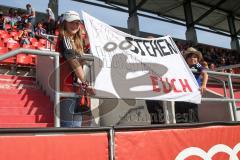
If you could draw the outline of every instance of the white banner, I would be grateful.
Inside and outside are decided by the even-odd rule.
[[[200,103],[201,99],[201,96],[198,85],[192,73],[171,37],[168,36],[164,37],[151,39],[136,37],[120,31],[83,12],[82,13],[85,25],[90,41],[91,47],[91,51],[94,57],[94,64],[95,80],[96,96],[103,98],[139,99],[175,101],[186,101],[196,103]]]

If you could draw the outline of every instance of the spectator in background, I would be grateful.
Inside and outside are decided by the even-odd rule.
[[[55,24],[55,35],[57,35],[58,37],[59,33],[59,30],[61,25],[63,21],[63,14],[60,15],[62,16],[58,16],[58,18]]]
[[[209,69],[207,61],[201,61],[201,65],[206,69]]]
[[[210,67],[209,69],[212,71],[215,71],[216,69],[216,65],[213,63],[212,64],[211,62]]]
[[[233,69],[231,68],[229,69],[227,69],[227,73],[235,74],[233,73],[235,73]]]
[[[18,29],[22,29],[22,19],[20,15],[19,11],[15,10],[14,13],[14,18],[15,24],[13,25],[16,25]]]
[[[31,4],[27,4],[26,6],[27,12],[25,16],[26,16],[27,20],[27,22],[30,22],[31,23],[33,28],[31,29],[34,29],[36,18],[36,14],[34,8],[32,8]]]
[[[37,25],[36,29],[35,30],[35,38],[39,39],[42,38],[43,34],[46,34],[46,31],[43,27],[43,26],[42,22],[38,22]]]
[[[220,58],[219,67],[223,67],[226,66],[226,61],[224,57],[222,57]],[[227,70],[226,69],[222,69],[221,72],[227,72]]]
[[[73,91],[77,92],[77,86],[81,85],[81,90],[86,94],[94,94],[95,92],[93,87],[89,86],[86,80],[85,75],[83,68],[83,61],[78,59],[78,57],[81,57],[85,51],[84,50],[82,35],[82,32],[80,28],[80,17],[78,13],[74,11],[67,11],[63,17],[63,22],[60,27],[59,41],[56,49],[60,52],[63,57],[61,60],[61,90],[65,91],[64,90],[66,80],[73,88],[72,93]],[[81,127],[83,122],[83,115],[86,116],[91,117],[91,112],[90,108],[82,107],[79,111],[79,99],[73,98],[65,98],[61,100],[60,120],[61,118],[61,127]]]
[[[204,94],[206,91],[206,87],[208,79],[208,75],[205,71],[204,73],[204,68],[200,63],[202,60],[202,53],[199,51],[192,47],[189,47],[184,53],[184,57],[190,69],[194,69],[198,71],[193,73],[198,83],[201,94]],[[179,123],[188,123],[195,122],[193,123],[199,122],[198,113],[198,105],[193,103],[187,102],[175,102],[175,106],[176,122]]]
[[[24,27],[23,30],[27,30],[28,34],[30,37],[34,37],[34,30],[31,28],[33,28],[31,23],[29,22],[27,22]]]
[[[19,39],[18,37],[20,44],[20,46],[23,46],[25,44],[30,44],[30,37],[28,31],[29,30],[24,29],[19,35]]]
[[[53,35],[55,30],[55,18],[54,14],[51,9],[52,8],[49,8],[46,10],[47,14],[47,33]]]
[[[0,12],[0,29],[5,30],[6,28],[5,23],[6,25],[6,20],[3,14],[3,12]]]

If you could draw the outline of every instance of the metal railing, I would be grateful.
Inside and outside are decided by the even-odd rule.
[[[54,41],[58,36],[46,34],[42,34],[41,37],[45,39],[46,39],[46,44],[45,45],[46,49],[50,49],[48,50],[53,51],[54,49],[53,50],[53,45],[56,45],[55,41]]]
[[[5,54],[0,56],[0,61],[11,57],[23,52],[25,53],[43,56],[49,56],[54,58],[54,108],[55,112],[54,121],[55,127],[60,127],[60,119],[59,114],[60,116],[60,98],[63,97],[78,97],[80,96],[75,93],[68,93],[60,92],[60,80],[59,59],[59,53],[57,52],[48,51],[44,50],[45,51],[40,50],[28,49],[21,48],[9,52]],[[234,93],[232,83],[232,77],[235,77],[240,78],[240,75],[227,73],[216,72],[210,71],[205,71],[210,75],[216,75],[220,76],[227,77],[227,79],[225,79],[228,83],[230,94],[230,98],[202,98],[202,101],[206,101],[213,102],[211,101],[220,102],[229,102],[229,105],[232,111],[233,116],[232,120],[237,122],[237,114],[236,103],[234,102],[240,102],[240,99],[235,99],[234,97]],[[89,61],[93,61],[93,56],[88,54],[89,55],[85,54],[85,55],[81,57],[81,59]]]
[[[238,120],[237,115],[237,111],[236,102],[240,102],[240,99],[235,99],[234,94],[232,79],[233,77],[238,78],[239,78],[239,82],[236,83],[240,83],[240,75],[238,74],[226,73],[222,72],[206,71],[204,72],[207,72],[209,76],[214,76],[212,75],[219,76],[220,81],[224,82],[226,81],[228,85],[229,93],[230,97],[228,98],[227,99],[226,92],[226,86],[222,86],[224,87],[224,92],[225,96],[224,100],[223,98],[202,98],[202,101],[215,102],[228,102],[230,111],[231,111],[231,116],[233,121],[237,121]],[[216,79],[217,79],[217,77],[213,77]]]

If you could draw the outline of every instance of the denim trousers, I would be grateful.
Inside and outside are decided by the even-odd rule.
[[[72,128],[77,127],[81,127],[82,125],[82,114],[80,113],[74,113],[74,110],[76,106],[77,100],[74,98],[63,98],[65,99],[61,99],[60,106],[60,119],[61,127],[68,127]]]

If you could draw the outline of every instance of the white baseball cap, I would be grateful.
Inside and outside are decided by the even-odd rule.
[[[63,20],[68,21],[66,22],[71,22],[77,20],[81,21],[80,20],[80,17],[78,13],[74,11],[70,11],[72,10],[65,12],[63,16]]]

